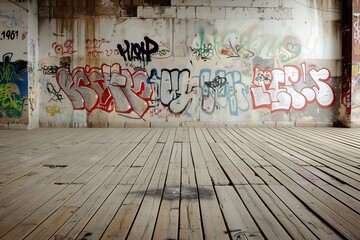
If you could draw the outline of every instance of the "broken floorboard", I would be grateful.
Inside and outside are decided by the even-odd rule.
[[[30,131],[0,130],[0,239],[52,239],[61,240],[84,239],[279,239],[360,239],[360,129],[315,128],[166,128],[130,129],[39,129]]]

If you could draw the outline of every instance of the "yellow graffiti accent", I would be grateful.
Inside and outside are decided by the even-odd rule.
[[[352,76],[357,77],[359,74],[359,65],[358,64],[354,64],[353,66],[352,64]]]
[[[51,106],[47,106],[46,108],[46,112],[52,116],[55,116],[57,114],[61,114],[61,107],[57,106],[54,104]]]
[[[360,55],[360,43],[357,43],[354,47],[354,52],[356,55]]]
[[[0,85],[0,106],[2,106],[4,108],[11,108],[15,109],[19,111],[22,111],[22,103],[21,101],[21,105],[19,101],[17,101],[16,95],[17,97],[16,90],[13,84],[9,83],[5,84]]]

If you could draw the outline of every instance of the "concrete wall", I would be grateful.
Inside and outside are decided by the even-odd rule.
[[[12,2],[8,1],[0,1],[0,44],[1,42],[0,58],[0,128],[16,128],[25,129],[39,126],[38,121],[33,121],[32,118],[35,107],[36,101],[33,94],[37,90],[33,88],[29,92],[29,74],[31,78],[31,82],[36,82],[35,75],[35,67],[38,60],[35,56],[37,40],[37,23],[37,1],[16,1]],[[33,31],[29,31],[30,24]],[[38,118],[40,114],[34,114]],[[29,67],[29,60],[30,62],[31,70]],[[28,23],[31,19],[31,24]],[[31,47],[31,52],[28,51]]]
[[[359,71],[360,63],[360,8],[360,4],[358,0],[354,0],[353,3],[352,27],[352,62],[351,81],[348,88],[347,95],[347,99],[349,99],[349,104],[351,98],[351,104],[348,105],[348,110],[350,117],[350,126],[360,126],[360,69]]]
[[[252,0],[237,1],[229,0],[172,0],[168,6],[153,5],[142,1],[133,1],[131,6],[120,6],[114,1],[87,1],[88,6],[74,8],[49,1],[44,1],[39,13],[42,17],[39,21],[39,96],[39,117],[41,126],[57,127],[160,126],[214,125],[267,126],[331,126],[340,116],[341,49],[341,1],[335,0],[328,1],[314,0],[303,1],[281,0],[272,1]]]

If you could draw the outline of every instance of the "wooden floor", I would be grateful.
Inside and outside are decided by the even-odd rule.
[[[129,129],[40,129],[28,131],[14,130],[0,130],[0,238],[13,240],[22,239],[54,239],[58,240],[83,239],[207,239],[360,239],[360,129],[315,128],[165,128]]]

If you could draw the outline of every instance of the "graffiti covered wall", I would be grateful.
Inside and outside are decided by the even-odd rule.
[[[215,6],[216,1],[206,1],[209,6],[182,6],[183,1],[171,1],[172,6],[137,6],[136,17],[124,18],[101,14],[94,16],[82,15],[72,18],[60,18],[40,19],[39,30],[40,38],[39,80],[41,99],[38,104],[41,126],[55,126],[59,127],[76,126],[80,127],[93,126],[130,126],[181,125],[194,123],[219,124],[275,125],[280,124],[297,125],[308,123],[316,125],[331,124],[337,120],[340,101],[341,51],[341,36],[339,26],[341,4],[337,1],[310,1],[306,4],[299,4],[294,1],[281,0],[270,2],[236,3],[224,1],[221,6]]]
[[[359,73],[360,73],[359,69],[360,63],[360,5],[358,1],[353,1],[352,32],[352,65],[351,78],[351,82],[348,83],[347,94],[344,94],[344,98],[347,97],[349,103],[348,106],[348,112],[351,118],[349,122],[357,124],[360,123],[360,77]]]
[[[29,116],[26,105],[27,105],[28,93],[28,78],[27,39],[28,31],[27,24],[28,20],[27,7],[27,2],[24,2],[16,4],[9,2],[1,3],[0,14],[0,41],[1,45],[0,60],[0,124],[4,124],[6,125],[13,124],[24,127],[26,128],[29,122]]]

